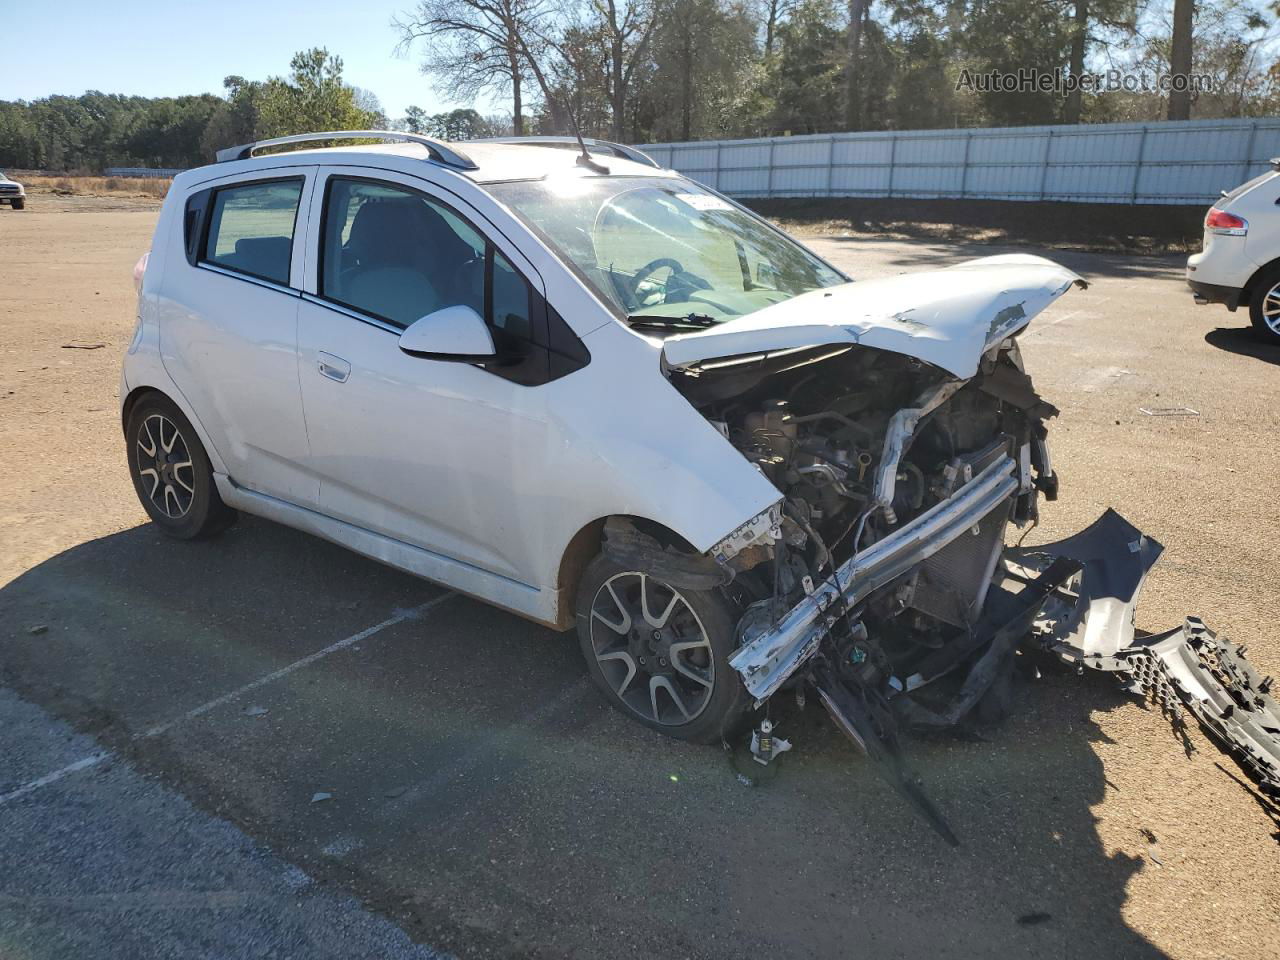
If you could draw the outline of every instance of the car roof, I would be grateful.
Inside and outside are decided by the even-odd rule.
[[[607,174],[588,174],[588,168],[577,165],[577,149],[568,149],[562,144],[528,144],[494,141],[465,141],[446,145],[462,151],[475,165],[475,169],[465,169],[435,162],[427,146],[413,142],[352,145],[291,150],[283,154],[263,154],[197,169],[206,174],[224,170],[228,173],[250,171],[255,166],[278,166],[282,156],[303,159],[308,163],[325,165],[354,164],[378,166],[380,161],[395,160],[394,169],[405,170],[403,160],[419,160],[451,171],[480,184],[520,180],[532,180],[567,171],[575,171],[582,175],[679,177],[677,173],[613,155],[603,149],[590,151],[593,160],[607,169]]]

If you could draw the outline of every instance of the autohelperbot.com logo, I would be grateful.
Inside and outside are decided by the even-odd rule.
[[[1206,74],[1128,72],[1117,68],[1098,73],[1084,72],[1074,74],[1060,68],[1049,70],[1027,67],[1011,71],[973,71],[966,67],[958,75],[955,87],[956,91],[984,93],[1050,93],[1065,95],[1078,90],[1083,93],[1140,92],[1209,92],[1214,78]]]

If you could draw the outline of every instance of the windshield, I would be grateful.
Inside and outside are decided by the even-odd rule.
[[[738,317],[815,289],[846,282],[845,277],[757,217],[689,181],[669,178],[565,178],[491,184],[488,189],[544,237],[570,267],[634,325],[678,328],[706,326]]]

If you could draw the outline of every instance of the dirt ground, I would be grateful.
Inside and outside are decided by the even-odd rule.
[[[1053,670],[1020,686],[1014,719],[980,740],[911,741],[913,759],[963,844],[950,850],[900,804],[814,708],[778,707],[779,733],[797,744],[773,782],[756,790],[739,786],[719,749],[673,744],[607,709],[586,683],[574,641],[286,529],[248,517],[214,542],[177,545],[150,530],[126,474],[117,406],[119,363],[134,324],[131,266],[148,245],[157,207],[145,201],[41,197],[21,213],[0,213],[0,687],[93,738],[102,750],[240,830],[334,892],[351,893],[419,941],[460,956],[1083,957],[1274,958],[1280,951],[1280,823],[1198,730],[1182,743],[1161,716],[1118,692],[1108,677]],[[1253,341],[1243,315],[1191,304],[1176,260],[1042,250],[1091,279],[1032,323],[1022,349],[1042,394],[1063,409],[1050,434],[1063,491],[1027,542],[1059,538],[1113,506],[1167,547],[1139,606],[1139,628],[1164,630],[1191,613],[1247,646],[1260,672],[1280,674],[1276,573],[1280,566],[1278,352]],[[69,798],[84,812],[124,802],[94,765],[22,796],[23,828],[14,805],[0,805],[0,907],[22,908],[35,893],[27,831],[59,829],[50,797]],[[1009,248],[851,236],[806,241],[858,278],[937,266]],[[73,895],[44,919],[46,949],[65,929],[108,921],[98,901]],[[0,795],[48,771],[0,767]],[[1148,417],[1138,408],[1192,407],[1196,416]]]

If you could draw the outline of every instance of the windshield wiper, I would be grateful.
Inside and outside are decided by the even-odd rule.
[[[641,314],[629,315],[627,319],[630,325],[638,327],[704,329],[715,325],[719,322],[707,314],[690,313],[682,316],[643,315]]]

